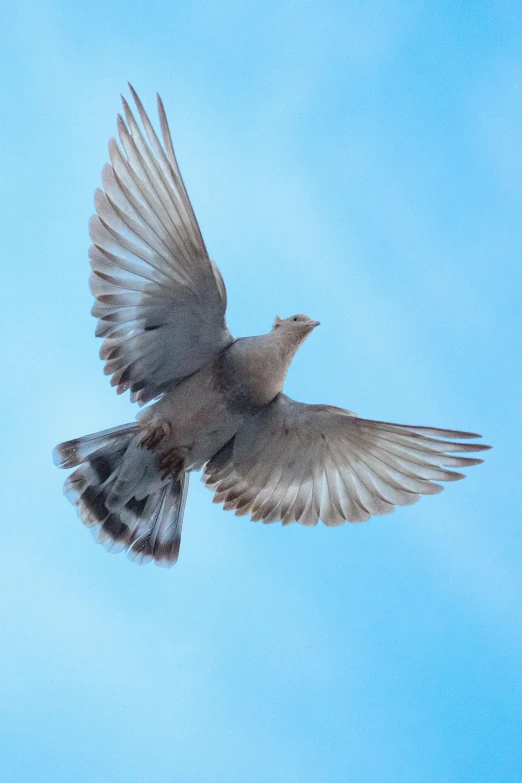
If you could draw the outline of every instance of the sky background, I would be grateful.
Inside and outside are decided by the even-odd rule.
[[[522,780],[522,644],[520,470],[520,326],[522,221],[522,7],[520,2],[354,2],[154,2],[21,2],[3,8],[0,38],[0,211],[2,246],[2,407],[3,545],[0,570],[0,778],[7,783],[444,783],[514,783]],[[99,359],[87,281],[88,218],[127,79],[133,83],[152,114],[156,89],[164,98],[181,167],[208,247],[223,272],[229,295],[228,325],[235,336],[269,331],[274,316],[304,312],[323,323],[297,354],[284,389],[296,399],[341,405],[370,418],[479,431],[495,447],[464,481],[393,515],[335,529],[255,525],[212,504],[210,492],[192,476],[179,563],[173,570],[140,567],[95,545],[60,492],[65,474],[51,466],[51,448],[58,442],[132,420],[137,410],[111,389]]]

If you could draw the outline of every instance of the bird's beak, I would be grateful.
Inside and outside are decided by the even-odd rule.
[[[315,328],[320,325],[320,322],[318,321],[311,321],[310,320],[309,325],[311,329]]]

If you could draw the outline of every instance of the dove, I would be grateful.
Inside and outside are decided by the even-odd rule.
[[[75,469],[66,480],[63,491],[98,541],[113,553],[125,551],[134,562],[170,566],[177,562],[190,472],[203,469],[202,481],[214,492],[214,501],[255,521],[334,526],[392,512],[398,506],[415,504],[421,496],[440,493],[441,483],[465,478],[452,468],[475,466],[484,460],[464,455],[489,449],[485,444],[466,441],[481,437],[474,433],[369,420],[336,406],[299,403],[283,393],[285,378],[294,355],[319,322],[301,314],[276,319],[267,334],[234,339],[226,326],[227,293],[220,271],[208,253],[177,163],[163,102],[157,95],[161,141],[132,86],[135,114],[125,99],[117,123],[120,144],[114,138],[109,141],[109,161],[102,170],[102,189],[95,190],[95,214],[90,221],[90,288],[95,300],[92,313],[97,320],[96,335],[104,339],[99,354],[118,394],[129,391],[131,400],[143,406],[134,422],[65,442],[53,449],[55,465]]]

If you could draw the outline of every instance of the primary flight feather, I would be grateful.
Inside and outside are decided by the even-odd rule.
[[[104,339],[99,353],[118,393],[130,390],[131,399],[141,405],[154,400],[132,423],[60,444],[52,453],[57,466],[76,469],[65,482],[64,491],[87,526],[94,528],[98,541],[114,552],[127,550],[133,560],[171,566],[178,558],[184,509],[190,471],[204,468],[203,481],[215,492],[214,501],[263,522],[339,525],[346,521],[359,522],[416,502],[422,495],[442,492],[439,482],[463,479],[464,475],[447,468],[476,466],[483,460],[454,454],[480,452],[488,445],[463,442],[480,436],[473,433],[371,421],[334,406],[302,404],[283,394],[283,384],[294,354],[318,323],[301,314],[284,319],[276,318],[270,332],[260,336],[234,339],[225,325],[226,289],[218,267],[209,257],[178,166],[163,105],[158,95],[161,142],[135,92],[130,88],[143,129],[125,99],[117,122],[120,144],[113,138],[109,144],[110,161],[102,170],[103,190],[95,190],[95,214],[90,221],[91,290],[96,300],[91,313],[98,319],[96,334]]]

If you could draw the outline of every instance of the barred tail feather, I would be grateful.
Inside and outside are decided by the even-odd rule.
[[[74,467],[78,468],[65,480],[64,493],[70,502],[77,507],[78,514],[83,523],[91,529],[97,541],[112,553],[127,551],[129,558],[140,565],[153,561],[158,565],[168,567],[175,564],[179,553],[183,516],[188,486],[188,473],[182,472],[178,478],[162,478],[155,455],[140,446],[137,425],[129,424],[60,444],[53,450],[53,460],[57,466],[65,468]]]

